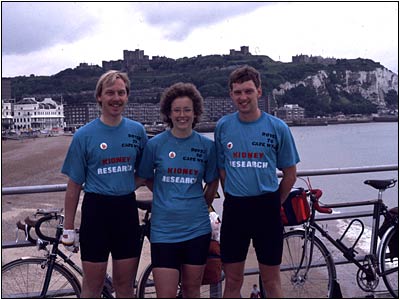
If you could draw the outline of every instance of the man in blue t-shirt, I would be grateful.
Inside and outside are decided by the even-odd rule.
[[[224,298],[240,298],[240,291],[243,281],[244,267],[249,245],[252,239],[255,250],[263,283],[267,293],[272,298],[282,298],[280,275],[280,267],[283,245],[283,229],[280,217],[280,207],[287,197],[296,180],[296,165],[299,161],[299,156],[291,133],[287,125],[281,120],[262,111],[258,107],[258,100],[262,94],[261,81],[259,72],[252,67],[244,66],[233,71],[230,76],[229,84],[231,97],[237,109],[235,113],[222,117],[217,124],[215,131],[215,139],[219,172],[225,196],[221,229],[221,253],[226,279],[224,294]],[[283,179],[278,183],[277,168],[283,172]]]
[[[70,250],[74,250],[74,244],[77,238],[75,232],[75,217],[82,187],[85,193],[82,205],[82,212],[79,238],[83,271],[82,298],[100,298],[110,252],[112,256],[113,276],[113,284],[118,298],[133,298],[134,278],[137,270],[140,251],[140,235],[138,213],[135,195],[135,171],[138,167],[143,150],[147,141],[147,136],[143,126],[137,122],[123,117],[122,113],[128,101],[130,82],[126,74],[116,71],[109,71],[101,76],[96,87],[96,99],[101,109],[101,116],[82,127],[75,133],[64,162],[61,172],[69,177],[65,199],[65,216],[62,243]]]

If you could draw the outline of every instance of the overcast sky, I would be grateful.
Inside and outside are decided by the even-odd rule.
[[[380,63],[390,70],[398,74],[398,2],[392,2],[251,2],[175,2],[171,3],[151,2],[2,2],[2,77],[12,77],[22,75],[53,75],[67,68],[74,68],[83,62],[101,66],[103,60],[107,61],[122,59],[124,50],[142,49],[150,58],[157,55],[173,58],[192,57],[199,55],[228,54],[230,49],[240,50],[240,46],[248,46],[251,54],[266,55],[277,61],[290,62],[293,55],[304,54],[316,56],[343,58],[368,58]]]

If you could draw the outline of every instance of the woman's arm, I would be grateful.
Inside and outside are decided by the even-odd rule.
[[[217,176],[217,178],[209,183],[206,184],[204,190],[204,195],[206,202],[208,206],[211,206],[217,192],[219,184],[219,179]]]

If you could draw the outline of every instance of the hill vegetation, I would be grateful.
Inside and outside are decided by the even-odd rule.
[[[149,61],[149,66],[140,68],[129,74],[132,83],[130,101],[151,102],[158,102],[161,90],[174,83],[181,81],[194,83],[198,88],[204,97],[228,97],[228,77],[231,71],[241,65],[248,64],[259,70],[262,77],[264,95],[271,95],[273,89],[286,82],[294,83],[304,79],[308,76],[315,75],[318,71],[323,70],[330,76],[327,85],[328,94],[322,96],[317,94],[314,88],[299,86],[290,90],[277,100],[277,105],[296,103],[305,108],[311,115],[325,115],[333,112],[356,113],[369,113],[376,112],[376,106],[358,94],[351,94],[338,91],[335,86],[341,82],[346,71],[372,71],[383,66],[371,60],[365,59],[338,59],[335,64],[326,65],[315,63],[288,63],[276,62],[267,56],[259,55],[210,55],[189,58],[185,57],[176,60],[167,58]],[[98,66],[78,67],[73,69],[69,68],[51,76],[22,76],[11,78],[13,98],[18,100],[24,97],[51,95],[57,95],[62,96],[64,101],[69,104],[89,101],[93,101],[94,88],[99,77],[105,70]],[[397,93],[388,95],[387,102],[396,105]],[[134,97],[141,94],[143,90],[150,91],[149,97]]]

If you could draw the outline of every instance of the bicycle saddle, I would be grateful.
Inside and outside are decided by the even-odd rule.
[[[373,187],[376,189],[386,189],[394,186],[397,181],[398,180],[393,179],[389,179],[387,180],[368,180],[364,181],[364,183]]]

